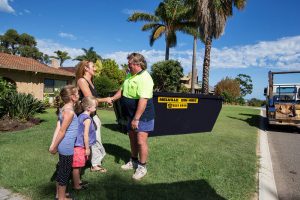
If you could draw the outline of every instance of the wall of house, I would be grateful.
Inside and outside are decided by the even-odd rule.
[[[15,70],[5,69],[1,68],[3,69],[0,69],[0,76],[8,78],[12,80],[16,83],[17,89],[18,92],[23,93],[27,93],[31,94],[40,100],[43,100],[44,96],[44,80],[45,78],[52,79],[63,80],[67,80],[69,83],[74,84],[74,78],[72,77],[68,77],[56,75],[48,74],[37,73],[25,71],[19,71]]]

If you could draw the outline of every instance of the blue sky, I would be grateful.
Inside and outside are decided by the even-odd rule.
[[[153,13],[160,1],[156,0],[104,0],[100,1],[92,0],[38,0],[0,0],[0,35],[10,28],[16,29],[20,33],[28,33],[34,36],[38,43],[38,47],[42,52],[52,55],[55,50],[65,50],[73,57],[83,54],[81,48],[88,48],[92,46],[102,57],[115,59],[119,64],[126,63],[127,54],[134,51],[143,53],[150,65],[164,59],[165,43],[163,37],[155,42],[152,48],[149,44],[149,32],[142,32],[140,29],[143,23],[131,23],[126,21],[129,15],[136,11]],[[279,0],[248,0],[245,9],[241,11],[234,11],[234,16],[229,19],[222,37],[213,41],[211,56],[210,85],[214,86],[219,81],[227,76],[234,78],[240,73],[249,74],[252,78],[254,87],[253,93],[246,98],[254,97],[263,99],[263,89],[267,84],[267,74],[269,70],[275,71],[290,70],[300,70],[300,1],[294,0],[287,0],[283,2]],[[180,60],[186,74],[191,71],[191,62],[193,37],[178,33],[177,46],[171,49],[170,59]],[[197,64],[200,80],[202,75],[202,67],[204,51],[204,45],[198,41],[197,54]],[[293,75],[284,80],[285,76],[275,77],[275,82],[300,82],[300,75]],[[63,66],[71,66],[76,63],[70,60],[66,62]]]

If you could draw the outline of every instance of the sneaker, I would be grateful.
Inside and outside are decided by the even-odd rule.
[[[137,161],[133,161],[131,158],[130,161],[120,167],[124,170],[126,170],[137,169],[137,165],[138,165]]]
[[[138,166],[138,167],[132,177],[133,179],[138,180],[139,180],[144,177],[147,173],[147,168],[145,166],[139,165]]]

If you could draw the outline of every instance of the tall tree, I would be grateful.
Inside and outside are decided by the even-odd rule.
[[[243,97],[247,95],[247,94],[251,94],[253,89],[253,87],[252,80],[250,76],[245,74],[238,74],[236,78],[234,79],[238,81],[240,85],[241,95]]]
[[[136,12],[131,15],[127,20],[131,22],[143,21],[148,22],[142,26],[142,31],[151,31],[150,38],[150,46],[153,46],[154,42],[159,38],[164,35],[165,35],[166,48],[165,53],[165,60],[169,60],[169,49],[177,45],[177,41],[176,32],[186,26],[185,22],[187,9],[183,4],[182,0],[165,0],[159,4],[159,5],[156,9],[154,14],[145,13],[141,12]]]
[[[72,60],[84,61],[83,60],[93,61],[91,62],[97,63],[95,62],[99,59],[100,60],[102,60],[101,56],[97,54],[93,47],[91,47],[88,49],[82,48],[83,52],[84,50],[84,55],[78,56]]]
[[[60,61],[60,65],[62,68],[63,63],[67,60],[72,58],[67,54],[69,53],[65,51],[61,51],[60,50],[53,52],[57,55],[55,56],[51,56],[51,58],[54,58],[59,60]]]
[[[199,29],[201,34],[204,38],[205,44],[205,53],[203,65],[202,91],[205,95],[209,93],[209,78],[210,58],[210,54],[211,50],[212,40],[219,38],[223,34],[226,23],[228,17],[232,16],[233,12],[233,6],[240,10],[243,9],[246,3],[246,0],[225,0],[227,1],[221,0],[198,0],[197,20],[198,18]]]

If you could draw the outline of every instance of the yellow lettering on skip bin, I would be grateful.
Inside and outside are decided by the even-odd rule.
[[[198,98],[184,98],[168,97],[158,97],[158,103],[171,103],[173,102],[176,103],[174,102],[179,103],[198,103]]]
[[[167,103],[167,109],[187,109],[188,108],[188,104],[186,103]]]

